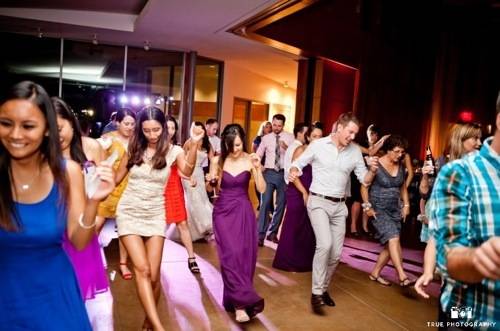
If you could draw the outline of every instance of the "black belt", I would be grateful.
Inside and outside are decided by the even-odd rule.
[[[326,199],[335,202],[342,202],[346,201],[346,198],[344,197],[341,198],[335,197],[326,196],[321,194],[313,193],[315,192],[310,192],[311,195]]]

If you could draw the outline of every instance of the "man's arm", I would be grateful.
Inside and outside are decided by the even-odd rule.
[[[267,145],[266,139],[263,138],[266,136],[262,136],[261,141],[258,148],[257,147],[256,154],[262,159],[265,153],[266,147],[266,143]]]
[[[472,247],[471,237],[474,232],[471,228],[472,216],[471,208],[473,196],[470,190],[471,184],[470,180],[471,174],[467,172],[462,164],[456,162],[447,166],[441,170],[435,184],[431,199],[435,206],[432,212],[437,223],[437,227],[434,236],[436,242],[438,267],[443,273],[455,280],[470,283],[477,283],[486,278],[498,279],[500,274],[500,246],[498,238],[492,238],[478,247]]]

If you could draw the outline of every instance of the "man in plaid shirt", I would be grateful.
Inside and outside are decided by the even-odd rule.
[[[479,152],[448,164],[442,168],[436,181],[431,198],[433,207],[432,218],[437,222],[434,233],[437,249],[437,263],[444,280],[441,296],[440,329],[451,330],[466,330],[471,329],[500,330],[500,94],[497,101],[496,128],[494,136],[487,139]]]

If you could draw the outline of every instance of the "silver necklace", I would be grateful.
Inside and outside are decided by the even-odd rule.
[[[41,172],[39,168],[39,170],[37,174],[29,183],[23,184],[19,184],[19,188],[20,187],[22,191],[26,191],[30,189],[31,187],[35,182],[38,178]]]
[[[150,155],[148,154],[147,149],[144,151],[144,155],[143,156],[146,161],[151,162],[154,156],[155,152],[154,151],[152,155]]]

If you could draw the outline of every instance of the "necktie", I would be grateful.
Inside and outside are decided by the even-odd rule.
[[[276,135],[276,140],[275,153],[275,157],[274,168],[276,171],[280,171],[280,147],[279,140],[280,136],[278,135]]]

